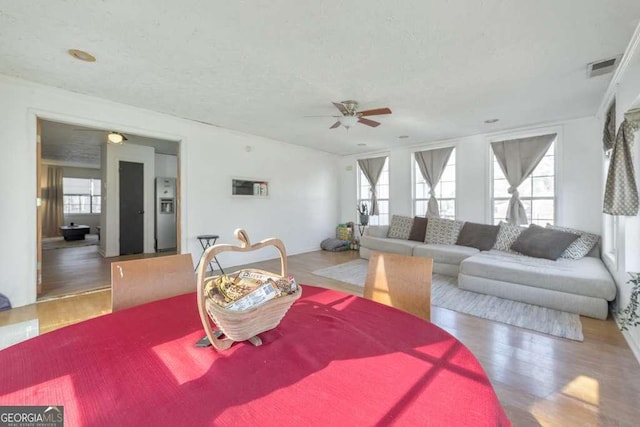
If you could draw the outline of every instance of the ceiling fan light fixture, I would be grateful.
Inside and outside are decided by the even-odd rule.
[[[342,126],[343,126],[348,129],[357,123],[359,119],[359,117],[355,116],[343,116],[338,118],[338,120]]]
[[[107,137],[108,141],[114,144],[121,144],[123,143],[125,139],[123,135],[119,133],[115,132],[110,132]]]

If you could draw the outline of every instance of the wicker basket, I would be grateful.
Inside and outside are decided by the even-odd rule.
[[[228,349],[234,342],[248,340],[255,345],[260,345],[261,341],[258,335],[277,326],[290,307],[303,293],[299,285],[295,293],[273,299],[257,307],[242,311],[233,311],[225,309],[207,297],[205,290],[209,282],[214,280],[218,277],[205,277],[207,265],[217,254],[228,251],[248,252],[268,246],[274,246],[278,249],[281,259],[281,274],[253,269],[248,270],[271,276],[275,279],[287,277],[286,251],[281,239],[267,239],[251,246],[247,233],[241,229],[237,229],[234,234],[242,243],[241,247],[226,244],[214,245],[205,251],[199,264],[197,284],[197,294],[199,311],[202,323],[209,340],[214,347],[219,350]],[[210,319],[216,325],[224,337],[212,329]],[[234,271],[233,275],[239,273]]]

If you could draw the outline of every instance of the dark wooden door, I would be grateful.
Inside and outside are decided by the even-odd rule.
[[[144,165],[140,163],[121,161],[119,163],[119,194],[120,210],[119,214],[120,230],[120,255],[143,253],[144,249]]]

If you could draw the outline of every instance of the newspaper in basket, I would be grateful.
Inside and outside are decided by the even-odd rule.
[[[205,251],[198,270],[197,292],[199,312],[204,329],[211,344],[218,350],[224,350],[230,347],[233,342],[248,340],[255,345],[261,345],[261,339],[256,335],[274,328],[278,325],[294,301],[300,297],[302,292],[300,286],[295,285],[286,292],[282,292],[282,282],[287,281],[286,250],[280,239],[268,239],[252,245],[245,231],[239,228],[234,234],[242,243],[241,247],[225,244],[215,245]],[[229,278],[257,279],[261,286],[227,304],[221,302],[211,291],[216,280],[223,280],[222,276],[205,277],[206,267],[211,259],[221,252],[230,251],[247,252],[262,248],[267,246],[274,246],[279,251],[281,259],[281,274],[254,269],[241,270],[223,278],[226,280],[234,280]],[[221,337],[212,330],[210,318],[225,337]],[[275,284],[280,284],[277,290]]]

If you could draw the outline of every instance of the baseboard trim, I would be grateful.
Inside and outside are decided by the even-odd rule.
[[[299,248],[290,252],[288,250],[287,255],[294,255],[312,252],[319,251],[322,249],[318,246],[313,246],[315,247],[305,248]]]
[[[627,331],[621,331],[623,336],[627,342],[635,357],[640,364],[640,343],[638,343],[632,334]],[[618,317],[616,313],[612,313],[615,322],[618,327],[620,325]]]

